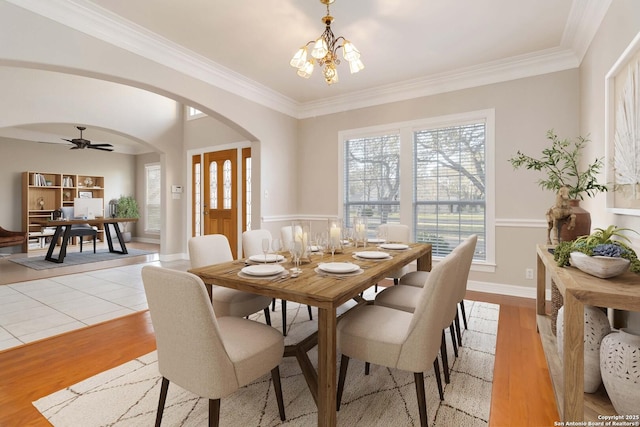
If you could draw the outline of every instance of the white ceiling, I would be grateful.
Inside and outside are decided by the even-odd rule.
[[[336,36],[344,36],[357,45],[366,68],[357,74],[351,75],[346,62],[339,66],[340,83],[327,86],[317,68],[309,80],[301,79],[289,64],[290,58],[301,45],[318,37],[324,29],[321,20],[327,10],[319,0],[91,0],[59,0],[31,1],[26,5],[17,0],[8,1],[125,48],[125,41],[118,38],[126,27],[126,48],[134,50],[136,45],[146,47],[136,53],[162,59],[149,50],[157,49],[157,53],[173,51],[185,55],[234,81],[252,85],[258,92],[288,103],[303,117],[305,110],[355,105],[359,102],[377,103],[503,80],[577,67],[608,7],[610,0],[337,0],[331,5],[331,14],[335,19],[332,28]],[[131,36],[140,40],[132,43]]]

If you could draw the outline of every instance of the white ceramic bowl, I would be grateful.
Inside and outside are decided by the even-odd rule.
[[[618,257],[590,256],[580,252],[572,252],[570,255],[571,264],[582,271],[594,276],[605,279],[617,276],[627,271],[629,267],[630,261],[626,259]]]

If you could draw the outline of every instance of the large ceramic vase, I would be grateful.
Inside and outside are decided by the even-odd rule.
[[[591,306],[584,305],[584,392],[589,393],[595,393],[602,383],[601,370],[600,364],[601,344],[603,338],[610,334],[611,328],[607,316],[601,309]],[[561,362],[563,359],[564,331],[563,317],[564,307],[561,307],[558,312],[557,325],[557,341],[558,351]]]
[[[590,213],[579,206],[580,200],[576,199],[572,199],[568,201],[572,209],[572,213],[576,215],[575,220],[575,227],[570,230],[568,229],[569,221],[563,222],[560,232],[560,242],[575,240],[578,236],[589,235],[591,232],[591,220]]]
[[[618,332],[609,334],[603,339],[600,352],[602,379],[610,399],[617,413],[623,415],[637,415],[640,407],[640,330],[622,329]]]

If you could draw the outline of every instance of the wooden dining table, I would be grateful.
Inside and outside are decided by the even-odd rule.
[[[271,297],[318,307],[318,328],[317,332],[318,362],[317,372],[313,370],[308,358],[303,364],[304,357],[298,359],[318,408],[318,426],[336,426],[336,375],[337,371],[336,340],[337,311],[340,306],[359,296],[362,292],[385,278],[393,272],[417,259],[417,270],[430,271],[432,263],[432,244],[414,243],[404,250],[386,250],[370,245],[364,248],[344,247],[340,253],[309,256],[310,262],[301,264],[302,272],[296,277],[289,276],[280,280],[274,280],[250,276],[240,272],[244,264],[238,261],[224,263],[188,270],[203,279],[210,293],[212,285],[221,286]],[[355,274],[331,275],[316,271],[319,262],[351,262],[359,265],[362,271]],[[378,260],[355,258],[355,251],[386,251],[390,258]],[[288,268],[292,266],[287,260],[283,267]]]

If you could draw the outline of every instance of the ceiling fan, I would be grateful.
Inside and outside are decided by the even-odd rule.
[[[103,143],[97,144],[92,144],[91,141],[87,140],[82,137],[82,133],[87,127],[77,126],[77,128],[80,132],[80,138],[69,139],[61,138],[76,145],[69,149],[86,149],[84,148],[95,149],[105,151],[113,151],[113,147],[112,144]]]

